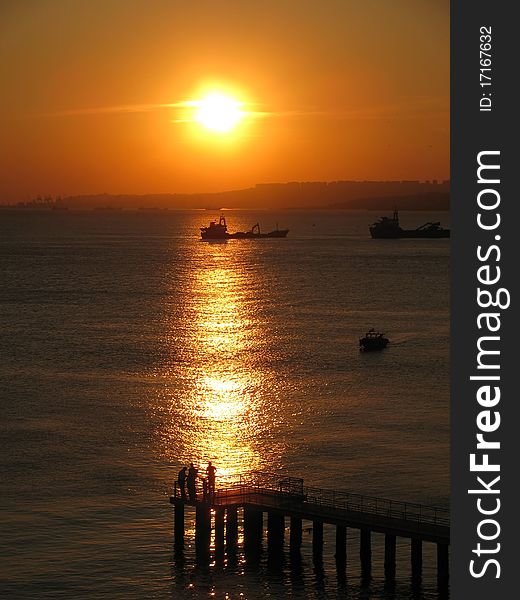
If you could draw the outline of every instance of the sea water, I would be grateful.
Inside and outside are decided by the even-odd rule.
[[[372,579],[361,580],[358,531],[349,529],[347,581],[338,580],[334,559],[334,529],[326,525],[323,567],[312,564],[310,523],[304,523],[301,569],[293,570],[288,559],[273,570],[264,554],[259,566],[248,565],[240,551],[236,563],[195,563],[192,513],[187,511],[186,545],[183,562],[173,553],[172,510],[167,500],[180,466],[192,461],[204,468],[209,459],[217,466],[217,486],[253,469],[303,477],[306,484],[444,507],[449,503],[449,240],[372,240],[367,228],[379,215],[371,211],[225,211],[229,230],[247,230],[258,221],[263,231],[289,227],[288,238],[204,243],[198,230],[220,215],[209,211],[1,211],[0,216],[0,263],[2,483],[1,596],[8,598],[228,598],[232,599],[281,598],[437,598],[435,546],[424,544],[423,582],[411,584],[409,541],[398,538],[396,586],[384,584],[383,537],[374,533]],[[384,331],[391,341],[383,352],[361,353],[357,342],[371,326]],[[404,228],[439,220],[448,227],[448,213],[400,213]]]

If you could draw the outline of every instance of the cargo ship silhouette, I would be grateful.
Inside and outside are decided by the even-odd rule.
[[[218,223],[214,221],[210,222],[209,226],[200,228],[202,240],[216,240],[239,239],[253,239],[276,238],[285,238],[290,230],[287,229],[277,229],[267,233],[261,233],[259,223],[255,224],[250,231],[230,233],[227,230],[227,226],[225,216],[221,215]]]

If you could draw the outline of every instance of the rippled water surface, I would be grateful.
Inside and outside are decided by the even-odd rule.
[[[229,230],[245,230],[258,220],[265,231],[278,225],[291,229],[287,240],[233,240],[226,243],[200,243],[197,229],[217,215],[207,212],[4,212],[0,214],[1,415],[3,480],[2,593],[9,598],[299,598],[436,598],[435,548],[425,543],[423,583],[411,585],[408,541],[398,540],[397,583],[392,589],[384,581],[382,536],[374,535],[372,580],[361,581],[357,531],[349,531],[347,580],[338,580],[334,563],[333,528],[325,527],[324,565],[312,564],[310,531],[304,529],[302,565],[293,569],[288,558],[273,567],[264,554],[259,568],[248,564],[239,550],[236,560],[196,565],[193,546],[193,515],[188,512],[187,548],[182,559],[173,553],[170,489],[180,465],[192,461],[203,467],[212,459],[218,469],[219,481],[236,479],[241,472],[257,468],[303,477],[308,484],[442,506],[448,505],[449,299],[449,240],[371,240],[366,227],[378,216],[368,212],[226,212]],[[372,326],[386,330],[392,344],[382,353],[359,353],[357,338]],[[403,225],[413,227],[432,219],[447,224],[448,214],[401,213]]]

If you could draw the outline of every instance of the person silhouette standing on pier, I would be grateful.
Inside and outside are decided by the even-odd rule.
[[[216,470],[211,461],[209,461],[206,471],[207,478],[208,482],[208,494],[210,498],[214,496],[215,492]]]
[[[187,479],[187,483],[188,493],[190,501],[196,501],[196,479],[198,474],[198,470],[193,463],[190,463],[190,467],[188,471]]]
[[[187,467],[185,466],[183,467],[182,467],[178,474],[178,484],[180,491],[182,500],[186,498],[186,489]]]

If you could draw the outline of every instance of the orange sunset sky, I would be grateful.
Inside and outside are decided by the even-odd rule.
[[[247,187],[256,183],[348,179],[449,179],[449,2],[445,0],[349,0],[203,1],[149,0],[41,0],[34,2],[3,0],[0,5],[0,202],[22,201],[39,194],[63,195],[102,193],[126,194],[217,191]],[[216,92],[238,107],[239,117],[230,129],[222,131],[206,126],[195,103]]]

